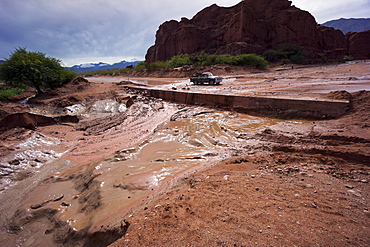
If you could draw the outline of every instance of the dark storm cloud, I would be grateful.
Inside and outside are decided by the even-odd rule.
[[[195,2],[186,0],[159,0],[153,1],[147,0],[53,0],[0,0],[1,13],[0,18],[0,58],[6,58],[17,47],[25,47],[29,50],[44,52],[49,56],[61,59],[69,65],[84,62],[93,62],[115,60],[134,58],[143,59],[147,49],[154,43],[155,33],[161,23],[173,19],[180,20],[182,16],[190,18],[203,8],[216,2],[219,6],[231,6],[237,4],[240,0],[199,0]],[[336,0],[333,7],[333,1],[311,0],[293,0],[293,4],[302,9],[309,10],[319,22],[328,20],[332,17],[356,17],[370,17],[361,15],[368,13],[370,8],[368,0],[357,0],[355,5],[352,0]]]

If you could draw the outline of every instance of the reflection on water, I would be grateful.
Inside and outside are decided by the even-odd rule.
[[[82,115],[86,114],[93,115],[98,115],[104,113],[119,113],[123,112],[127,109],[125,104],[120,103],[113,99],[105,99],[107,100],[89,101],[83,103],[65,107],[50,106],[46,105],[35,105],[30,108],[30,113],[32,113],[52,117],[63,115]]]
[[[102,100],[94,102],[90,107],[89,105],[87,112],[92,113],[114,113],[123,112],[126,110],[126,106],[125,104],[121,104],[114,100]]]
[[[31,176],[39,170],[44,165],[54,160],[59,158],[64,154],[65,150],[63,147],[61,140],[43,135],[39,133],[33,133],[32,136],[27,139],[23,142],[16,146],[17,153],[0,161],[0,191],[7,189],[16,184],[16,182],[27,178]]]

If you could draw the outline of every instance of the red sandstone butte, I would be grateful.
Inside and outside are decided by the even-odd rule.
[[[311,14],[292,5],[291,1],[285,0],[245,0],[232,7],[220,7],[214,4],[202,10],[191,19],[182,18],[180,22],[173,20],[164,22],[157,31],[155,44],[147,50],[146,61],[151,62],[167,60],[176,55],[187,53],[192,54],[204,51],[210,53],[238,55],[236,54],[251,53],[262,54],[265,50],[275,49],[284,44],[297,44],[305,48],[309,59],[313,60],[325,56],[330,59],[337,59],[342,60],[347,50],[345,35],[341,31],[318,25],[315,19]]]
[[[348,54],[352,56],[353,58],[357,60],[370,58],[370,30],[366,30],[368,31],[357,32],[359,33],[353,32],[351,32],[346,34],[346,38],[348,39]]]

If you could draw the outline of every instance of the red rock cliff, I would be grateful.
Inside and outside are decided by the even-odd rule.
[[[361,59],[369,59],[370,57],[370,30],[366,30],[368,31],[356,32],[351,32],[346,34],[346,37],[348,41],[348,54],[352,56],[353,58],[358,60]]]
[[[157,31],[155,44],[147,50],[146,62],[152,62],[169,59],[176,55],[185,53],[192,54],[204,51],[211,53],[224,54],[262,53],[268,49],[275,49],[284,44],[298,44],[305,48],[310,58],[314,59],[323,56],[330,58],[343,58],[346,51],[346,41],[343,33],[332,28],[318,26],[313,16],[309,13],[293,6],[289,0],[245,0],[232,7],[220,7],[215,4],[204,9],[194,16],[191,20],[184,18],[179,22],[174,20],[168,21],[162,24]]]

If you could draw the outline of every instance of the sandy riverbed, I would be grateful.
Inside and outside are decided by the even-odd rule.
[[[12,129],[2,133],[2,161],[12,161],[19,149],[19,145],[29,138],[54,138],[61,141],[58,145],[61,157],[35,168],[30,167],[16,175],[15,185],[0,194],[2,212],[0,242],[6,245],[34,246],[39,245],[107,245],[117,240],[112,246],[219,246],[282,245],[366,246],[369,242],[369,183],[370,96],[368,92],[356,92],[360,89],[368,89],[370,82],[370,63],[363,62],[343,65],[302,68],[291,70],[276,69],[264,72],[225,73],[223,85],[218,87],[194,86],[182,79],[130,78],[137,81],[145,81],[154,86],[176,88],[190,87],[190,90],[266,95],[281,97],[314,97],[352,99],[353,109],[340,119],[324,121],[284,120],[261,118],[230,112],[221,112],[206,108],[178,105],[127,94],[118,82],[127,78],[91,79],[91,85],[76,93],[66,90],[65,94],[42,100],[46,103],[64,102],[64,104],[112,99],[125,104],[131,97],[134,103],[118,114],[106,112],[85,112],[79,124],[42,126],[34,130]],[[345,89],[352,93],[326,93]]]

